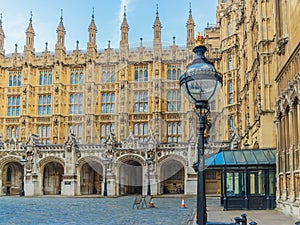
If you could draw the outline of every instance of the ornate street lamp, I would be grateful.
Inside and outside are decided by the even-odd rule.
[[[198,132],[198,156],[197,163],[194,164],[194,168],[197,173],[197,224],[206,225],[207,219],[206,205],[204,168],[205,164],[204,157],[204,133],[207,123],[207,117],[210,111],[210,107],[209,103],[214,100],[222,85],[222,77],[216,70],[212,63],[207,60],[203,54],[208,50],[203,44],[205,39],[199,32],[196,38],[196,42],[197,46],[192,50],[196,54],[192,63],[188,65],[182,76],[179,77],[180,86],[188,100],[195,105],[198,118],[198,122],[197,126]]]
[[[150,178],[150,167],[149,169],[151,162],[151,158],[149,157],[146,158],[147,170],[148,180],[147,195],[150,196],[151,194]]]
[[[107,168],[110,162],[109,158],[105,157],[103,160],[103,161],[105,168],[104,184],[104,187],[103,196],[107,196]]]
[[[22,156],[21,161],[20,159],[20,163],[22,167],[22,180],[21,187],[20,196],[25,196],[24,183],[24,178],[25,180],[24,174],[25,176],[24,169],[24,168],[27,162],[27,160],[25,156]]]

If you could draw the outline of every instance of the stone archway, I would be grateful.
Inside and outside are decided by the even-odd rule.
[[[9,162],[3,166],[2,169],[2,193],[8,195],[19,195],[21,190],[22,180],[22,169],[23,169],[20,163],[14,162]]]
[[[62,165],[58,162],[49,162],[44,166],[43,177],[43,194],[46,195],[60,195],[61,193],[61,185],[62,177],[64,173],[64,169]]]
[[[183,164],[179,161],[174,159],[169,159],[164,161],[161,165],[160,174],[160,193],[163,194],[182,194],[184,193],[185,183],[185,168]]]
[[[80,175],[80,192],[82,195],[101,194],[102,192],[102,185],[101,185],[103,181],[103,166],[99,163],[95,161],[91,161],[84,163],[81,168]]]
[[[126,160],[125,158],[120,162],[119,169],[119,177],[118,181],[119,185],[118,184],[119,191],[119,195],[121,195],[142,194],[143,184],[143,168],[142,163],[138,160],[134,158],[128,158],[126,156]]]

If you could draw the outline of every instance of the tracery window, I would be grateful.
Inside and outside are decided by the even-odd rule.
[[[50,125],[40,125],[42,126],[38,126],[38,128],[37,132],[40,138],[41,143],[46,144],[50,144],[51,129]]]
[[[9,86],[21,86],[22,75],[21,71],[10,71],[9,74]]]
[[[146,91],[138,91],[134,92],[134,112],[148,112],[148,92]]]
[[[52,85],[52,71],[50,70],[41,70],[40,72],[39,83],[41,86],[44,85]]]
[[[228,32],[228,36],[231,36],[232,34],[232,26],[230,21],[228,21],[228,28],[227,26]]]
[[[6,129],[6,137],[7,139],[14,138],[18,139],[19,137],[19,127],[17,126],[8,126]]]
[[[69,105],[70,113],[71,115],[76,114],[82,114],[83,110],[83,94],[81,93],[74,93],[76,94],[71,94],[70,96],[70,100]]]
[[[20,114],[20,96],[18,95],[16,96],[9,96],[8,99],[8,107],[7,116],[19,116]]]
[[[84,80],[84,76],[83,69],[81,68],[79,69],[71,69],[70,80],[70,84],[74,85],[75,84],[83,84]]]
[[[181,70],[178,65],[168,65],[168,71],[167,69],[168,76],[168,80],[178,80],[178,79],[181,75]]]
[[[51,95],[39,95],[38,102],[38,115],[50,115],[51,113]]]
[[[139,139],[140,142],[146,142],[148,137],[148,123],[135,123],[134,126],[134,136]]]
[[[229,119],[229,128],[232,129],[234,128],[234,116],[230,116]]]
[[[103,67],[102,76],[102,81],[103,85],[105,83],[114,83],[116,81],[115,68],[116,67]]]
[[[144,82],[148,81],[148,66],[146,65],[142,66],[135,66],[134,71],[134,81]]]
[[[168,122],[167,132],[167,136],[168,142],[175,142],[175,143],[183,141],[182,140],[182,129],[181,122]]]
[[[115,111],[115,93],[111,92],[104,92],[103,94],[102,92],[101,98],[102,96],[101,103],[102,101],[101,108],[101,112],[104,113],[114,113]]]
[[[179,90],[174,90],[172,91],[168,91],[167,96],[167,108],[168,112],[177,112],[181,111],[181,91]]]
[[[229,81],[228,86],[228,102],[229,104],[233,104],[233,85],[232,81]]]

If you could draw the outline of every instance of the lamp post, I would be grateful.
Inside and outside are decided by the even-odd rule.
[[[207,117],[210,111],[210,107],[209,103],[214,100],[222,85],[222,77],[216,70],[212,63],[211,63],[205,58],[204,54],[207,49],[204,45],[203,46],[205,38],[198,33],[196,40],[197,46],[193,50],[195,57],[192,63],[188,65],[182,76],[179,78],[180,86],[188,100],[195,105],[198,118],[197,128],[198,130],[198,145],[197,149],[198,153],[197,163],[195,163],[193,167],[197,173],[197,224],[202,225],[206,225],[207,219],[206,205],[205,188],[205,179],[204,168],[205,164],[204,153],[204,133],[207,123]]]
[[[25,196],[24,185],[24,168],[27,161],[26,157],[25,156],[21,156],[23,157],[21,158],[20,163],[22,167],[22,180],[21,187],[20,196]]]
[[[147,168],[148,182],[147,191],[147,195],[149,195],[150,197],[151,193],[150,178],[150,169],[151,159],[152,158],[148,157],[146,159]]]
[[[107,167],[109,163],[109,158],[105,157],[103,160],[103,161],[105,168],[104,184],[104,187],[103,196],[107,196]]]

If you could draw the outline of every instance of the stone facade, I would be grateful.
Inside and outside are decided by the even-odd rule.
[[[227,131],[225,139],[233,141],[232,136],[236,140],[230,148],[277,148],[278,152],[277,163],[277,207],[286,213],[300,218],[299,203],[299,162],[300,158],[299,153],[300,140],[299,135],[299,70],[299,50],[300,30],[296,21],[300,14],[299,0],[288,1],[282,0],[271,1],[267,0],[260,1],[250,0],[219,0],[217,11],[217,23],[215,27],[208,28],[206,33],[209,37],[213,37],[214,42],[219,42],[220,60],[217,64],[219,70],[223,75],[223,90],[225,94],[227,114]]]
[[[277,132],[277,207],[286,214],[296,215],[300,219],[300,163],[300,153],[300,103],[299,104],[300,93],[300,28],[295,22],[298,17],[299,19],[300,11],[299,7],[300,1],[276,1],[276,34],[275,38],[277,46],[276,49],[276,78],[275,78],[277,90],[276,91],[276,108],[275,121]]]
[[[129,30],[125,11],[121,28],[121,37],[119,49],[110,48],[110,42],[105,50],[97,50],[96,39],[97,29],[93,14],[89,27],[89,40],[86,51],[78,49],[78,42],[75,51],[65,51],[65,30],[62,16],[57,29],[57,40],[54,52],[49,51],[47,42],[43,52],[36,53],[34,47],[35,33],[31,17],[26,33],[26,44],[23,52],[19,54],[17,44],[14,53],[6,55],[3,48],[4,36],[1,20],[0,33],[0,94],[3,99],[0,104],[0,131],[3,135],[1,143],[0,158],[0,194],[16,194],[20,191],[22,182],[22,167],[19,160],[24,156],[28,159],[24,169],[25,196],[58,194],[65,195],[104,194],[104,189],[111,196],[146,192],[150,181],[152,194],[175,193],[196,194],[196,174],[191,166],[196,160],[196,125],[197,117],[192,106],[181,94],[178,78],[194,57],[192,50],[194,43],[194,24],[191,8],[187,22],[187,44],[183,47],[176,45],[174,36],[172,45],[165,45],[161,40],[161,24],[157,10],[153,27],[154,37],[152,42],[143,43],[142,37],[139,46],[130,46],[128,39]],[[220,189],[210,183],[207,192],[215,192]],[[149,157],[151,161],[149,167],[146,161]]]

